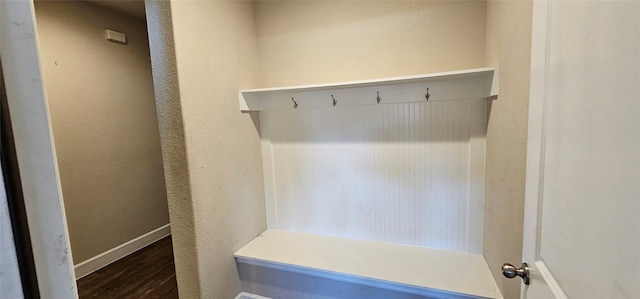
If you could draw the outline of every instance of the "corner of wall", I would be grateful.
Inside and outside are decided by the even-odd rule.
[[[154,87],[161,140],[162,152],[172,234],[174,255],[179,296],[187,298],[202,298],[199,271],[192,197],[190,187],[190,181],[179,88],[170,1],[145,0]]]
[[[256,47],[254,6],[253,2],[233,1],[146,1],[155,87],[169,201],[179,293],[182,298],[232,298],[241,291],[233,253],[266,229],[259,134],[250,114],[241,114],[237,97],[239,88],[253,87],[257,77],[257,51]]]
[[[521,261],[522,248],[527,137],[531,39],[532,2],[487,1],[486,50],[486,65],[498,67],[500,72],[500,93],[498,99],[491,104],[487,129],[484,243],[483,254],[492,273],[505,298],[520,298],[520,281],[508,280],[501,275],[501,265],[506,262],[517,263]]]

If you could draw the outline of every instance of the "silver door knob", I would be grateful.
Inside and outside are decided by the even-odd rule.
[[[513,265],[509,263],[505,263],[502,267],[502,272],[504,276],[511,279],[511,278],[515,278],[516,276],[520,276],[523,280],[525,285],[529,285],[530,281],[530,277],[529,268],[527,263],[522,263],[522,264],[521,268],[517,268]]]

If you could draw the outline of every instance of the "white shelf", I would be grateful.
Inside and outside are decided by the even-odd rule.
[[[453,298],[503,298],[482,255],[388,243],[331,237],[279,230],[268,230],[235,253],[237,262],[304,274],[427,296]]]
[[[497,71],[493,68],[479,68],[473,69],[411,76],[337,83],[297,86],[244,90],[239,91],[240,105],[240,110],[244,112],[251,111],[286,109],[298,109],[328,107],[333,106],[332,95],[337,101],[336,106],[345,106],[378,104],[377,97],[381,98],[380,104],[416,102],[427,100],[425,96],[428,88],[430,101],[455,100],[485,98],[496,98],[498,86]],[[292,98],[298,103],[298,107],[294,108]]]

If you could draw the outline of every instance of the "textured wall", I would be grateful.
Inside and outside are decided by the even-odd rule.
[[[179,295],[184,298],[198,298],[200,293],[200,284],[197,261],[194,220],[185,140],[182,113],[177,76],[174,41],[169,1],[149,0],[145,2],[147,18],[152,67],[158,122],[160,133],[165,177],[172,235],[174,257]]]
[[[330,82],[398,76],[481,67],[485,66],[485,2],[435,1],[280,1],[257,1],[256,6],[256,23],[260,63],[260,85],[265,86],[275,86]]]
[[[490,113],[487,135],[484,247],[484,256],[505,298],[519,298],[519,293],[521,281],[516,279],[506,280],[500,272],[501,265],[506,262],[517,264],[521,262],[526,157],[530,67],[532,6],[532,2],[490,1],[487,4],[487,65],[498,66],[500,73],[499,99],[493,102]]]
[[[255,86],[258,65],[253,3],[238,1],[170,1],[170,15],[166,14],[167,2],[147,1],[148,7],[154,7],[147,17],[150,27],[162,27],[158,32],[151,32],[152,49],[160,49],[152,55],[160,121],[165,165],[169,165],[166,171],[172,224],[180,227],[174,237],[179,239],[175,244],[177,274],[180,296],[186,298],[232,298],[240,292],[240,286],[233,253],[266,229],[261,154],[256,115],[239,113],[238,90]]]
[[[528,83],[530,24],[530,4],[490,3],[493,21],[488,19],[486,2],[422,1],[400,2],[326,2],[312,1],[290,2],[225,2],[171,1],[171,15],[166,11],[147,21],[164,29],[151,35],[152,48],[163,49],[154,54],[154,69],[163,75],[157,76],[158,111],[163,139],[165,165],[172,165],[166,170],[174,238],[183,238],[175,245],[180,293],[182,297],[225,298],[235,296],[240,289],[232,253],[266,227],[257,118],[238,113],[237,90],[242,88],[330,82],[414,74],[501,65],[501,96],[493,110],[490,122],[493,144],[487,162],[487,175],[492,178],[493,188],[506,188],[524,192],[524,177],[515,175],[523,171],[526,134],[526,102]],[[484,228],[493,230],[484,241],[507,242],[492,220]],[[490,266],[505,258],[505,253],[485,244],[485,250],[494,254]],[[504,202],[493,202],[487,215],[505,211]],[[497,192],[503,199],[513,194],[487,188],[487,195],[495,199]],[[147,1],[148,7],[169,8],[167,3]],[[508,169],[509,161],[522,162],[522,169]],[[510,254],[520,254],[520,244],[515,242]],[[521,214],[505,220],[522,222]],[[171,38],[175,36],[175,61]],[[180,233],[175,233],[175,225],[182,227]],[[512,160],[499,161],[503,155]],[[485,26],[493,26],[490,33]]]
[[[75,265],[169,223],[158,129],[154,103],[152,78],[146,29],[144,21],[84,2],[58,1],[35,2],[43,74],[46,81],[46,87],[71,243]],[[113,43],[104,39],[103,32],[105,28],[124,32],[129,40],[127,45]]]

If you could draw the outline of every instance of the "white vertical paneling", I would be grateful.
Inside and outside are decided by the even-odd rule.
[[[276,208],[274,184],[273,177],[273,161],[271,148],[271,142],[270,138],[272,137],[271,125],[273,122],[269,120],[269,114],[262,114],[260,118],[261,138],[262,158],[264,177],[265,199],[265,205],[268,227],[277,227]]]
[[[468,216],[465,220],[469,229],[467,238],[468,242],[467,251],[473,253],[481,254],[483,247],[484,200],[485,182],[485,162],[487,103],[483,100],[477,100],[470,103],[468,115],[473,125],[469,127],[470,139],[470,151],[469,188],[469,207]]]
[[[485,100],[462,100],[460,101],[424,102],[359,106],[341,106],[321,108],[261,111],[261,119],[269,227],[273,228],[352,238],[373,240],[474,252],[481,248],[482,214],[483,199]]]

